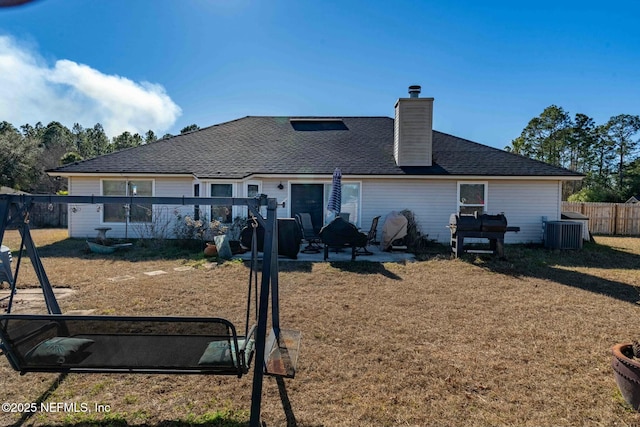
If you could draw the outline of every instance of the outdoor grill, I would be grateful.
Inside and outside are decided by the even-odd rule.
[[[504,255],[504,236],[506,232],[519,232],[521,227],[509,227],[505,215],[501,213],[496,215],[483,214],[479,215],[465,215],[451,214],[448,227],[451,232],[451,244],[452,250],[456,257],[460,256],[463,252],[482,253],[489,253],[503,257]],[[465,238],[480,238],[489,240],[489,250],[465,248],[464,242]]]

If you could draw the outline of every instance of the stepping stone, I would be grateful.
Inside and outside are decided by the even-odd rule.
[[[124,281],[128,280],[132,280],[136,277],[128,275],[123,275],[125,276],[119,276],[108,278],[109,281],[116,282]]]
[[[43,294],[41,288],[32,288],[22,289],[18,288],[17,292],[14,296],[14,302],[21,301],[43,301]],[[68,288],[53,288],[54,293],[57,299],[62,299],[76,292],[75,290]],[[10,290],[4,290],[0,292],[0,298],[8,298],[10,294]]]
[[[53,288],[54,293],[57,299],[62,299],[70,295],[73,295],[76,291],[72,289],[68,288]],[[38,290],[42,295],[42,292],[39,288]]]
[[[173,270],[178,272],[194,270],[194,268],[190,266],[182,266],[180,267],[175,267]]]
[[[97,310],[95,309],[87,309],[85,310],[71,310],[67,312],[63,313],[66,315],[88,315],[92,314]]]
[[[167,272],[162,270],[155,270],[157,271],[144,272],[145,275],[151,276],[155,276],[165,274],[167,274]]]

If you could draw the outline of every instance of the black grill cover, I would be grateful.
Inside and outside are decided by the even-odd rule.
[[[297,256],[302,238],[302,232],[296,220],[292,218],[278,218],[278,254],[297,260]],[[253,232],[252,227],[252,220],[248,220],[247,225],[241,232],[240,240],[242,245],[247,248],[251,248],[251,244]],[[264,228],[259,224],[257,230],[258,251],[262,252],[264,245]]]
[[[453,213],[450,218],[450,225],[454,227],[460,231],[481,231],[481,223],[477,217],[468,215],[463,215],[459,216]]]
[[[487,214],[483,214],[478,216],[472,215],[460,215],[452,214],[450,217],[450,226],[457,231],[472,231],[495,232],[505,232],[507,229],[507,221],[504,214],[491,215]]]
[[[491,215],[485,214],[481,215],[482,231],[493,232],[505,232],[507,228],[507,222],[506,218],[503,214]]]
[[[339,216],[320,230],[319,235],[324,243],[329,246],[335,247],[348,245],[351,246],[362,247],[366,245],[367,241],[367,234],[360,232],[354,224],[346,221],[340,217]]]

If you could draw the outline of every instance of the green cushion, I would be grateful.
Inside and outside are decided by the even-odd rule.
[[[79,338],[65,337],[55,337],[40,343],[26,353],[25,358],[28,362],[41,363],[49,363],[62,364],[75,354],[83,350],[95,342],[92,340]]]
[[[230,342],[225,340],[226,341],[214,341],[209,343],[205,351],[198,362],[199,365],[206,365],[237,366],[236,353],[235,348],[232,352],[233,341]],[[253,349],[254,340],[253,339],[249,341],[246,350],[246,354],[250,354]],[[238,347],[243,348],[245,340],[243,339],[238,339]]]

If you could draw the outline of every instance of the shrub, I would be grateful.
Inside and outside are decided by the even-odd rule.
[[[179,244],[190,247],[195,244],[201,247],[204,246],[204,243],[212,240],[214,236],[225,234],[228,230],[227,226],[217,220],[207,221],[206,214],[200,213],[200,219],[195,219],[188,215],[183,216],[179,213],[176,213],[176,217],[174,225],[174,233]]]

